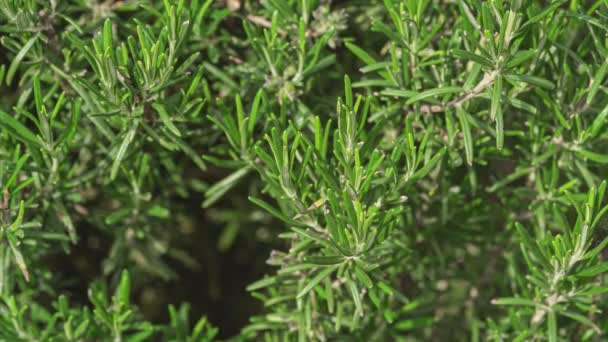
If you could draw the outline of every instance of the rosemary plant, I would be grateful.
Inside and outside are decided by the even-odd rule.
[[[279,341],[605,341],[608,337],[608,246],[606,184],[608,157],[608,5],[607,1],[435,0],[224,0],[104,1],[0,0],[0,291],[0,341],[209,341],[217,339]],[[167,294],[158,299],[165,313],[160,315],[152,297],[169,283],[185,288],[195,273],[203,276],[182,304]],[[261,277],[251,278],[222,263],[230,255],[238,256]],[[217,308],[197,302],[203,287],[228,314],[219,318]],[[235,299],[221,290],[235,280],[246,282]]]

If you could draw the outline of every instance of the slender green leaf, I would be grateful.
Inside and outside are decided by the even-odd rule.
[[[33,147],[42,148],[42,144],[35,134],[33,133],[25,126],[8,114],[0,110],[0,126],[5,128],[10,135],[19,140]]]
[[[432,97],[450,94],[463,92],[463,88],[459,87],[451,86],[446,87],[437,88],[426,90],[415,95],[409,98],[405,103],[409,105],[423,100]]]
[[[601,274],[608,272],[608,262],[604,262],[587,268],[585,268],[576,273],[576,276],[581,277],[594,277]]]
[[[418,94],[418,92],[408,90],[394,89],[385,89],[381,91],[382,95],[399,97],[408,98],[412,97]]]
[[[173,133],[177,136],[181,138],[181,133],[178,128],[174,124],[172,119],[167,112],[167,111],[163,104],[159,103],[155,103],[151,105],[155,109],[164,125]]]
[[[605,60],[600,67],[593,78],[591,86],[588,93],[586,101],[588,105],[591,104],[605,78],[606,74],[608,70],[608,60]]]
[[[298,293],[297,298],[301,298],[304,296],[318,284],[323,280],[329,276],[336,270],[338,266],[327,266],[319,272],[317,274],[302,290]]]
[[[521,306],[538,306],[538,303],[535,302],[531,300],[523,298],[518,298],[514,297],[508,298],[504,297],[506,298],[502,298],[494,299],[492,300],[492,304],[497,305]]]
[[[558,341],[557,332],[557,323],[556,316],[554,311],[550,310],[547,314],[547,327],[548,331],[547,333],[549,342],[556,342]]]
[[[10,85],[16,72],[24,58],[37,40],[38,36],[34,36],[27,41],[27,42],[13,59],[10,65],[6,74],[6,85]]]
[[[129,273],[124,269],[121,274],[120,282],[118,288],[118,298],[120,304],[127,308],[130,304],[130,300],[131,282]]]
[[[588,150],[581,149],[576,152],[582,157],[598,163],[604,164],[608,163],[608,155],[601,154],[593,152]]]
[[[136,134],[138,126],[137,124],[133,124],[125,135],[123,139],[121,144],[118,149],[113,162],[110,175],[111,179],[114,180],[118,173],[120,166],[125,155]]]
[[[275,277],[265,277],[247,286],[246,289],[248,291],[254,291],[273,285],[277,283],[277,278]]]
[[[452,52],[450,53],[456,57],[467,60],[473,61],[484,66],[491,68],[493,67],[493,62],[488,59],[482,56],[464,50],[458,49],[453,49],[449,51]]]
[[[470,126],[468,120],[468,114],[459,106],[457,109],[457,113],[460,123],[464,138],[465,151],[467,163],[470,166],[472,166],[474,153],[473,148],[473,141]]]
[[[510,80],[514,82],[522,82],[537,86],[548,89],[552,89],[556,86],[550,81],[536,76],[524,75],[507,74],[505,77]]]
[[[340,255],[334,255],[330,256],[315,256],[305,257],[305,261],[316,265],[333,265],[342,263],[345,259],[344,256]]]
[[[225,193],[236,185],[242,178],[248,174],[251,169],[248,167],[244,167],[234,172],[211,187],[205,192],[205,199],[202,205],[204,208],[208,208],[219,200]]]

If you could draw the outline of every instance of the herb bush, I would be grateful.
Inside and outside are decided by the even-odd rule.
[[[606,190],[608,155],[608,14],[606,1],[406,0],[263,0],[66,1],[0,0],[0,318],[0,341],[205,341],[217,339],[280,341],[286,340],[437,341],[605,341],[608,337]],[[237,291],[225,292],[235,282]]]

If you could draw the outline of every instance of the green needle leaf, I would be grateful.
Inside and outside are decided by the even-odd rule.
[[[118,291],[118,295],[119,303],[125,307],[128,307],[130,304],[130,296],[131,282],[129,272],[125,270],[123,270],[121,274],[120,285],[119,283]]]
[[[158,113],[160,118],[163,123],[170,131],[176,135],[176,136],[181,137],[181,133],[177,127],[174,124],[171,117],[170,117],[165,108],[161,103],[156,103],[152,104],[152,106],[157,112]]]
[[[413,96],[406,101],[406,104],[409,105],[431,97],[456,93],[460,93],[464,91],[462,87],[450,86],[449,87],[445,87],[430,89],[417,94]]]
[[[601,333],[601,330],[592,320],[585,316],[577,313],[576,312],[566,311],[561,311],[561,310],[557,312],[562,315],[570,318],[590,327],[595,330],[598,334]]]
[[[361,60],[368,65],[376,64],[376,60],[372,57],[366,52],[362,49],[356,45],[348,42],[345,42],[345,46],[354,54]]]
[[[487,67],[491,68],[493,67],[493,63],[488,59],[482,56],[464,50],[458,49],[453,49],[449,51],[452,52],[450,53],[456,57],[467,60],[473,61]]]
[[[332,273],[339,267],[337,266],[328,266],[320,271],[298,294],[297,297],[298,299],[303,297],[304,296],[312,289],[324,279],[330,275]]]
[[[18,140],[19,140],[34,147],[41,148],[43,147],[37,136],[22,124],[18,121],[8,114],[0,110],[0,126],[6,129],[8,133]]]
[[[608,155],[601,154],[586,150],[582,149],[577,151],[577,155],[578,154],[584,158],[591,160],[598,163],[604,164],[608,163]]]
[[[103,44],[104,52],[108,51],[112,52],[113,48],[113,38],[112,23],[110,19],[106,19],[104,23],[103,32]]]
[[[13,232],[9,231],[5,233],[12,253],[16,263],[23,275],[26,281],[29,282],[30,276],[29,271],[24,258],[21,252],[18,247],[18,243],[16,238]]]
[[[523,298],[517,298],[513,297],[511,298],[503,298],[493,299],[491,304],[498,305],[520,306],[538,306],[538,303],[535,302],[531,300]]]
[[[207,208],[215,203],[229,190],[235,186],[239,182],[241,178],[248,174],[251,169],[247,166],[236,171],[231,174],[208,189],[205,193],[206,198],[202,204],[203,208]]]
[[[10,85],[15,74],[23,59],[36,41],[39,36],[34,36],[29,39],[27,43],[25,44],[12,61],[10,65],[6,74],[6,85]]]
[[[418,92],[408,90],[394,89],[385,89],[381,91],[382,95],[399,97],[408,98],[412,97],[418,94]]]
[[[292,224],[299,225],[299,224],[290,218],[284,215],[279,211],[272,207],[271,205],[264,201],[253,197],[249,197],[249,200],[260,207],[264,209],[272,215],[276,217],[289,224]]]
[[[548,313],[547,321],[548,337],[549,342],[556,342],[558,341],[557,332],[557,322],[555,312],[551,309]]]
[[[132,142],[136,134],[138,125],[134,123],[126,134],[117,152],[112,165],[111,172],[111,180],[115,179],[122,161],[127,151],[129,146]]]
[[[586,278],[589,277],[594,277],[601,274],[608,272],[608,262],[604,262],[584,269],[576,273],[577,276]]]
[[[34,96],[36,108],[37,112],[39,116],[43,115],[43,102],[41,88],[40,81],[37,75],[36,74],[33,78],[33,82]]]
[[[252,283],[246,287],[246,290],[250,292],[258,290],[272,285],[278,282],[276,277],[266,277]]]
[[[332,265],[339,264],[345,261],[344,256],[338,255],[334,256],[315,256],[305,257],[305,261],[312,264],[319,265]]]
[[[467,164],[472,167],[474,154],[473,149],[473,140],[470,127],[468,120],[468,115],[459,105],[457,108],[457,113],[463,133],[464,137],[464,141],[465,149]]]
[[[445,153],[447,149],[446,147],[443,147],[440,151],[431,158],[428,163],[427,163],[419,170],[415,173],[412,177],[413,180],[417,180],[423,178],[430,173],[441,160]]]
[[[587,104],[587,105],[591,104],[601,85],[605,77],[608,70],[608,60],[605,60],[595,75],[586,100]]]
[[[502,90],[502,76],[497,76],[495,80],[492,94],[491,103],[490,114],[492,119],[495,120],[496,126],[496,145],[498,149],[502,149],[504,142],[504,123],[503,118],[501,98]]]
[[[356,310],[358,313],[363,314],[362,304],[360,295],[359,291],[355,282],[351,280],[348,281],[348,286],[350,290],[352,298],[353,298],[355,304]]]
[[[347,74],[344,77],[345,98],[345,102],[348,108],[351,109],[353,108],[353,96],[351,84],[350,79]]]
[[[355,265],[354,269],[357,279],[367,288],[373,288],[374,285],[372,280],[369,276],[360,266],[356,265]]]
[[[554,89],[555,85],[550,81],[539,77],[527,75],[520,75],[508,74],[503,76],[514,82],[522,82],[537,86],[548,89]]]

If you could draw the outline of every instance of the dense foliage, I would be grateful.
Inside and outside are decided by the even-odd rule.
[[[607,1],[437,0],[212,0],[116,1],[0,0],[0,341],[206,341],[224,337],[236,340],[489,341],[605,341],[608,337],[608,228],[606,192],[608,169],[608,5]],[[249,317],[237,330],[203,315],[216,309],[197,303],[199,292],[209,291],[234,321],[241,312]],[[220,291],[238,278],[249,283],[236,298]],[[230,255],[239,255],[250,274],[221,262]],[[164,283],[182,288],[186,296],[158,295]],[[260,306],[243,297],[254,296]]]

